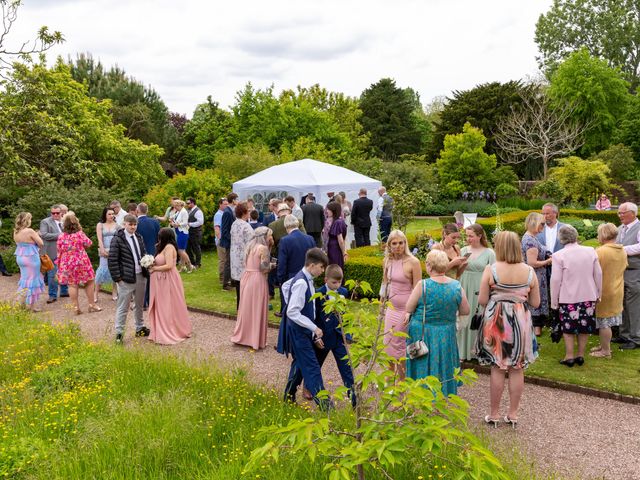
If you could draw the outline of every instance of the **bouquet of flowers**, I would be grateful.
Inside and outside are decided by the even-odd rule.
[[[140,261],[140,265],[144,268],[148,268],[152,266],[154,263],[154,257],[151,255],[147,254],[142,257]]]

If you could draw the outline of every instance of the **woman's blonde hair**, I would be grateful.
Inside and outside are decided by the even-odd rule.
[[[245,252],[245,259],[256,245],[261,245],[269,247],[268,242],[269,235],[271,231],[268,227],[263,226],[255,229],[253,233],[253,237],[247,245]]]
[[[495,235],[493,240],[495,253],[497,261],[502,261],[511,264],[521,263],[523,261],[521,241],[517,233],[510,231],[501,231]]]
[[[411,253],[409,249],[408,242],[406,235],[400,230],[395,230],[391,231],[388,237],[385,252],[385,262],[391,255],[391,241],[397,238],[404,241],[405,246],[405,250],[404,255],[407,256],[411,256]]]
[[[605,223],[598,226],[597,233],[597,237],[600,244],[617,239],[618,229],[613,223]]]
[[[14,227],[14,233],[16,234],[23,229],[31,227],[32,214],[28,212],[20,212],[16,217]]]
[[[539,225],[543,223],[544,219],[543,215],[537,212],[531,212],[526,218],[524,223],[526,231],[536,231]]]
[[[441,274],[446,272],[449,263],[449,259],[447,255],[444,251],[440,250],[431,250],[427,255],[425,262],[425,265],[437,273]]]

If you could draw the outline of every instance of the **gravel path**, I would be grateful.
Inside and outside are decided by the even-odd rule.
[[[503,458],[517,457],[520,466],[530,468],[538,474],[556,474],[568,479],[640,479],[640,406],[527,384],[523,396],[518,429],[514,431],[502,425],[496,430],[485,428],[482,419],[488,411],[488,377],[481,375],[477,383],[458,392],[471,404],[471,425],[486,437]],[[129,316],[125,344],[130,348],[161,348],[175,353],[205,358],[211,356],[229,366],[243,368],[253,380],[267,385],[281,391],[288,372],[288,362],[272,348],[277,338],[277,330],[269,329],[267,349],[255,352],[245,347],[234,346],[229,340],[234,326],[234,321],[203,314],[191,313],[194,336],[177,346],[169,347],[155,346],[143,340],[133,338],[133,317]],[[103,312],[74,316],[67,299],[61,299],[50,305],[42,305],[44,310],[40,315],[47,319],[70,319],[78,322],[87,338],[97,341],[112,341],[114,336],[113,324],[115,304],[108,295],[103,293],[99,295]],[[0,300],[11,301],[15,299],[18,275],[8,278],[0,277]],[[323,373],[328,387],[339,384],[340,380],[334,361],[327,361]],[[81,290],[81,305],[86,311],[86,298]],[[503,412],[506,412],[507,397],[505,392]]]

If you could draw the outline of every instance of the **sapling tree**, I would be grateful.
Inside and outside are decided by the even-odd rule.
[[[331,480],[356,478],[362,480],[368,477],[392,479],[397,470],[409,468],[418,469],[434,462],[446,462],[457,478],[485,478],[504,479],[508,478],[500,463],[467,428],[468,404],[456,395],[443,396],[440,380],[434,377],[417,380],[410,379],[398,380],[389,366],[398,360],[391,358],[384,350],[384,324],[385,309],[391,308],[386,299],[370,301],[365,299],[357,306],[336,294],[331,294],[325,305],[325,311],[338,315],[344,335],[351,334],[355,340],[349,349],[348,360],[356,373],[354,389],[358,400],[353,412],[341,409],[315,414],[305,418],[292,420],[286,425],[273,425],[260,430],[257,437],[265,443],[253,451],[245,469],[245,473],[278,461],[281,455],[288,455],[302,462],[310,462],[323,468]],[[349,280],[345,283],[352,292],[373,293],[368,283]],[[475,379],[474,372],[457,370],[455,379],[467,385]],[[339,398],[347,394],[347,387],[337,387],[334,396]],[[373,313],[370,303],[378,305],[378,314]],[[394,334],[407,337],[402,331]],[[329,396],[328,392],[324,391],[320,395]]]

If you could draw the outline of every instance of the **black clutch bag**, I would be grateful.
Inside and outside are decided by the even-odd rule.
[[[471,320],[469,328],[471,329],[469,330],[479,330],[481,324],[484,316],[484,310],[485,310],[483,306],[478,305],[477,309]]]

